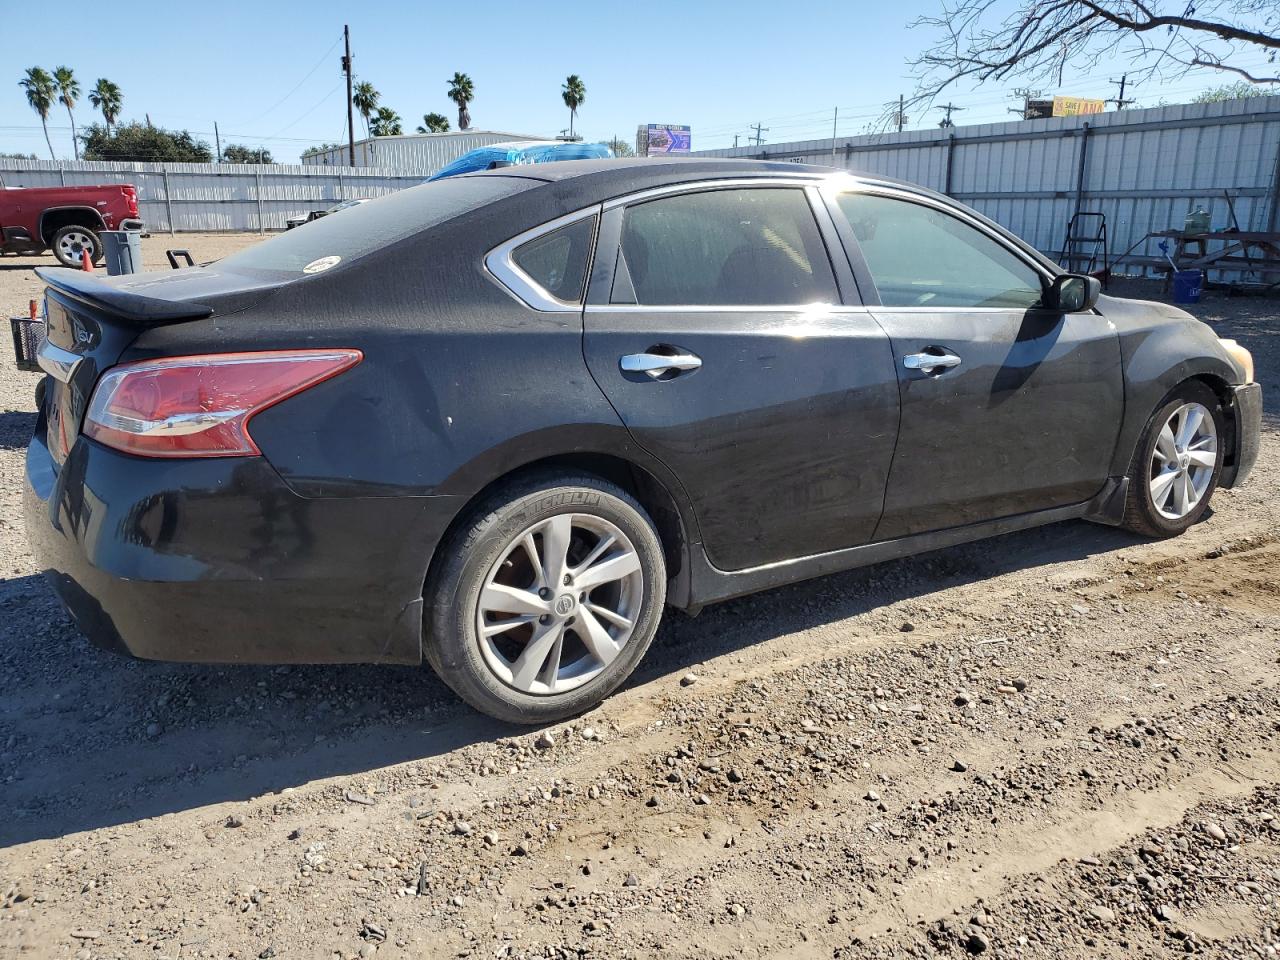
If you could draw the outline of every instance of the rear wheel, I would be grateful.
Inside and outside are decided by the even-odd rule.
[[[83,265],[83,253],[87,250],[93,263],[98,264],[103,258],[103,245],[97,233],[90,228],[77,225],[67,225],[54,232],[51,242],[51,248],[57,260],[65,266],[77,268]]]
[[[643,508],[621,488],[593,476],[543,476],[522,479],[500,490],[482,506],[446,546],[428,587],[426,658],[446,683],[475,708],[506,721],[534,724],[557,721],[589,709],[619,686],[633,671],[656,631],[665,599],[665,572],[660,541]]]
[[[1205,384],[1192,381],[1178,387],[1153,415],[1143,433],[1130,468],[1130,485],[1123,526],[1135,532],[1154,537],[1167,537],[1179,534],[1202,519],[1218,481],[1223,459],[1224,418],[1218,398]]]

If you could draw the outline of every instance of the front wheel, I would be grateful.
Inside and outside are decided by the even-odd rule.
[[[426,657],[441,678],[472,706],[499,719],[528,724],[553,722],[584,712],[613,691],[631,674],[656,632],[665,600],[665,568],[660,540],[643,508],[622,489],[594,476],[527,477],[497,491],[448,542],[428,585]]]
[[[83,253],[87,251],[93,264],[98,264],[103,258],[103,245],[97,233],[92,229],[77,225],[68,225],[56,231],[51,240],[51,247],[56,259],[65,267],[80,268],[83,264]]]
[[[1183,532],[1202,518],[1217,485],[1223,460],[1224,416],[1217,396],[1205,385],[1192,381],[1178,387],[1152,416],[1138,444],[1129,472],[1130,481],[1123,526],[1135,532],[1151,537],[1171,537]]]

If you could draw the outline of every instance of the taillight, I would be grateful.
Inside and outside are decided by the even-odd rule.
[[[131,186],[127,186],[123,189],[126,200],[126,205],[128,213],[133,217],[137,217],[139,210],[136,189]]]
[[[260,451],[247,430],[250,419],[259,412],[357,364],[364,357],[358,349],[323,349],[186,356],[128,363],[106,371],[95,388],[83,426],[83,434],[103,444],[128,453],[151,457],[205,457],[258,455]]]

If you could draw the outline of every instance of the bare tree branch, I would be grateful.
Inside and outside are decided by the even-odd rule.
[[[1240,58],[1261,56],[1268,62],[1276,62],[1280,47],[1280,4],[1275,0],[1200,0],[1195,8],[1180,0],[1022,0],[1006,15],[1006,0],[944,0],[941,14],[918,18],[911,26],[933,31],[935,40],[911,63],[918,88],[906,103],[915,110],[929,105],[944,90],[965,79],[976,84],[1022,78],[1060,83],[1068,68],[1086,71],[1103,61],[1127,60],[1135,80],[1158,78],[1162,81],[1200,69],[1232,73],[1256,83],[1280,85],[1280,78],[1257,70],[1255,58],[1241,66]],[[898,104],[887,105],[882,123],[896,116]]]

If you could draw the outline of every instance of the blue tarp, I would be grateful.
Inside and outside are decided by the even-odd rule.
[[[492,168],[495,164],[516,165],[578,159],[613,158],[613,153],[605,144],[550,141],[532,141],[495,144],[474,149],[447,165],[428,179],[433,180]]]

